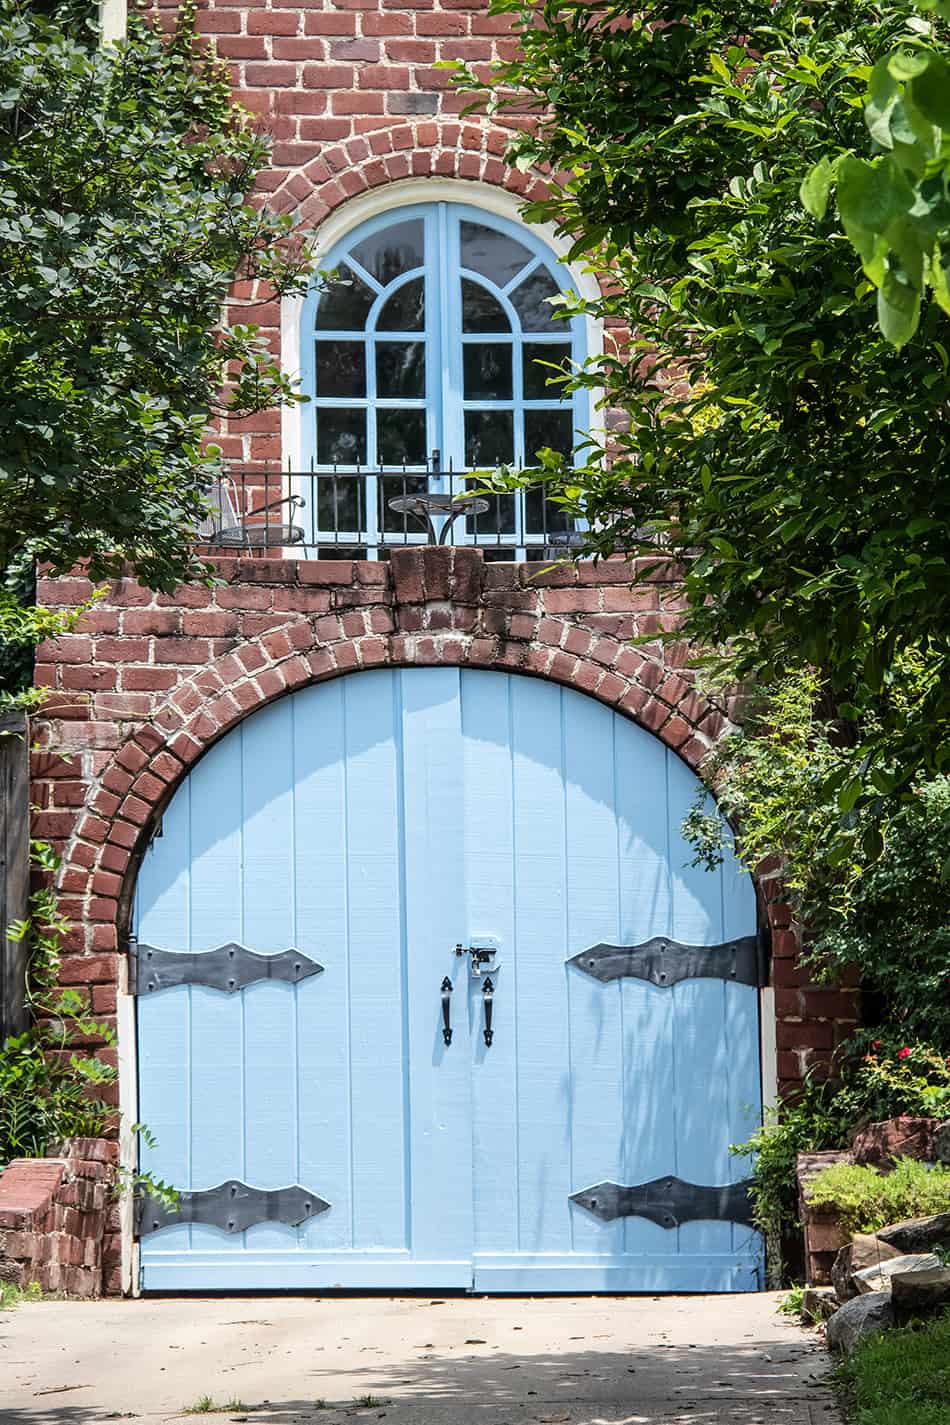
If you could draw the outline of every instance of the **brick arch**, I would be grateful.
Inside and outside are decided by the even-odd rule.
[[[61,877],[71,894],[86,900],[88,918],[102,929],[99,948],[116,948],[127,921],[134,872],[152,826],[192,767],[208,749],[250,715],[284,695],[317,682],[379,667],[454,666],[488,669],[544,678],[587,694],[652,732],[696,772],[712,741],[700,726],[723,722],[716,709],[673,670],[637,650],[580,632],[572,620],[548,617],[544,642],[521,643],[454,630],[411,633],[366,631],[353,635],[340,628],[339,636],[323,640],[306,620],[248,641],[180,681],[152,717],[119,747],[102,773],[64,858]]]
[[[542,199],[550,189],[539,171],[522,172],[505,164],[503,156],[514,132],[492,124],[471,122],[452,117],[435,117],[389,126],[344,140],[323,150],[317,158],[285,177],[269,202],[280,211],[294,212],[302,227],[315,227],[343,202],[386,184],[414,178],[456,178],[480,182],[505,190],[524,200]]]

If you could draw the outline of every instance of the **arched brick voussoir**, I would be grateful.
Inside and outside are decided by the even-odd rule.
[[[439,118],[385,128],[359,135],[330,146],[303,168],[289,173],[270,201],[281,211],[294,212],[303,226],[316,226],[336,207],[359,194],[392,182],[414,178],[456,178],[481,182],[512,192],[522,199],[540,200],[551,190],[545,175],[535,169],[523,172],[504,163],[503,156],[514,132],[496,126]]]
[[[651,732],[696,771],[714,739],[705,731],[720,715],[688,682],[637,649],[595,637],[586,639],[582,651],[569,651],[578,631],[576,621],[548,616],[545,620],[545,641],[520,641],[505,636],[462,632],[372,633],[321,640],[309,620],[267,633],[222,656],[177,684],[152,718],[119,747],[95,784],[64,859],[61,879],[75,892],[111,896],[117,922],[129,898],[118,895],[118,887],[143,849],[151,827],[192,765],[212,746],[249,715],[290,692],[317,682],[371,668],[456,665],[519,673],[569,686],[602,702]]]

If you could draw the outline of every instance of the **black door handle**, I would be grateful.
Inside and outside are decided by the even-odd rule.
[[[493,1041],[493,1033],[492,1020],[494,987],[492,979],[488,976],[483,983],[484,1025],[484,1043],[490,1047]]]
[[[450,1002],[453,986],[451,980],[446,976],[443,980],[441,987],[441,996],[443,1027],[443,1039],[446,1046],[450,1045],[452,1041],[452,1031],[450,1017]]]

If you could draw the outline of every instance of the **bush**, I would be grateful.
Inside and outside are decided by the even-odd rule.
[[[871,1165],[837,1164],[825,1168],[809,1183],[809,1200],[817,1205],[828,1205],[836,1210],[845,1232],[873,1232],[893,1222],[950,1211],[950,1167],[931,1165],[909,1158],[898,1159],[893,1171],[883,1172]]]

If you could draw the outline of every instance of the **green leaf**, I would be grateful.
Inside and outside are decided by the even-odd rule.
[[[910,92],[915,106],[931,123],[945,130],[950,130],[950,65],[939,55],[931,54],[925,69],[913,78],[910,85]]]
[[[806,210],[818,221],[824,218],[827,208],[830,190],[834,177],[834,168],[829,158],[825,156],[810,169],[802,182],[799,192],[801,201]]]
[[[915,286],[903,271],[888,269],[878,293],[877,308],[881,332],[890,343],[899,349],[907,343],[917,330],[920,315],[921,291],[920,286]]]

